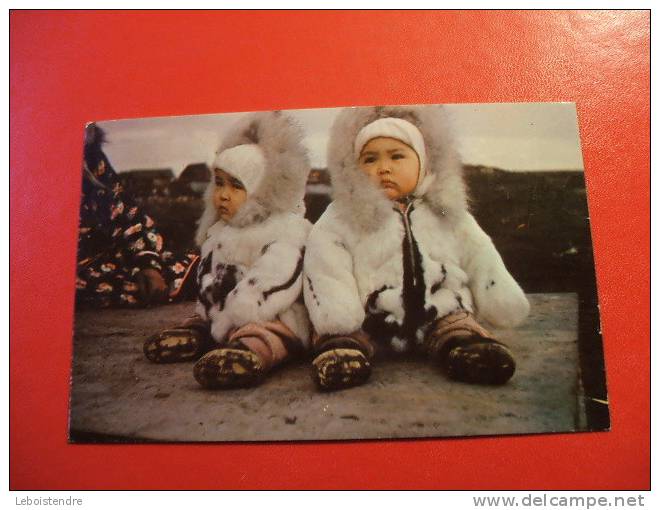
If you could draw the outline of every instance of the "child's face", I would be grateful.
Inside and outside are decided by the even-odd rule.
[[[391,200],[397,200],[404,197],[413,191],[417,184],[420,168],[419,157],[413,149],[399,140],[392,138],[379,137],[370,140],[363,148],[358,161],[361,170],[367,174],[374,184],[380,187]]]
[[[232,218],[247,199],[247,194],[242,182],[220,168],[214,168],[214,179],[215,187],[213,193],[213,203],[221,219],[227,221]]]

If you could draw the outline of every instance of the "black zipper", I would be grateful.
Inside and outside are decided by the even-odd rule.
[[[403,269],[402,296],[404,312],[404,317],[401,329],[404,337],[413,340],[417,329],[423,324],[425,313],[425,286],[421,264],[421,257],[411,227],[410,215],[414,209],[412,201],[408,201],[403,211],[397,206],[396,210],[401,214],[405,233],[403,243]]]
[[[406,237],[408,241],[408,253],[412,271],[413,285],[415,288],[417,285],[417,269],[415,261],[414,247],[413,242],[414,238],[412,234],[410,223],[409,215],[411,211],[412,207],[412,200],[406,206],[405,211],[401,211],[398,207],[397,209],[402,216],[405,232]]]

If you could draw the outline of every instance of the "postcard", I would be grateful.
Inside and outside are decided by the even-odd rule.
[[[586,191],[576,109],[573,103],[515,103],[376,106],[218,114],[91,122],[84,129],[69,440],[78,443],[270,441],[342,440],[478,436],[609,430],[609,414]]]

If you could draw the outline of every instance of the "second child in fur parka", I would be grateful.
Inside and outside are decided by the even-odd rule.
[[[252,385],[260,381],[266,373],[289,358],[304,353],[309,346],[310,328],[301,293],[304,246],[311,226],[304,218],[303,200],[309,167],[302,131],[291,118],[280,112],[250,114],[234,127],[217,152],[211,167],[213,175],[205,196],[205,210],[199,223],[197,241],[201,246],[201,260],[198,273],[199,296],[197,306],[197,317],[182,327],[158,336],[145,346],[145,353],[154,361],[162,360],[162,352],[171,353],[168,347],[175,340],[187,336],[194,346],[187,351],[193,359],[211,348],[194,366],[194,376],[202,386],[209,388],[226,388]]]
[[[466,382],[502,384],[514,374],[515,362],[509,351],[475,320],[475,316],[498,326],[512,327],[524,320],[530,307],[522,290],[508,272],[496,248],[469,213],[461,165],[448,130],[444,109],[436,106],[347,108],[338,115],[331,130],[328,151],[328,164],[335,199],[311,230],[305,257],[304,296],[315,332],[313,374],[320,389],[332,390],[364,383],[370,374],[370,359],[380,345],[400,352],[417,351],[444,367],[450,377]]]

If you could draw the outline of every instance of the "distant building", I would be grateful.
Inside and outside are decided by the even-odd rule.
[[[320,169],[316,168],[311,170],[307,181],[305,198],[306,214],[306,218],[313,223],[317,221],[331,200],[330,196],[331,192],[330,181],[330,177],[327,169]]]
[[[498,168],[482,165],[471,165],[467,164],[462,166],[467,176],[476,175],[488,176],[492,176],[502,174],[503,170]]]
[[[175,179],[172,169],[138,169],[120,173],[120,180],[125,190],[136,197],[165,196],[170,196],[174,198],[187,198],[201,197],[211,178],[211,171],[205,163],[193,163],[186,166],[179,176]],[[307,183],[307,193],[314,195],[330,195],[330,176],[326,169],[315,168],[310,171]]]
[[[186,166],[177,179],[181,182],[202,182],[207,183],[210,179],[210,171],[208,167],[205,163],[194,163]]]
[[[167,167],[163,169],[137,169],[124,172],[119,174],[120,181],[125,191],[131,195],[144,197],[153,195],[160,196],[164,196],[169,194],[169,184],[173,181],[174,177],[173,171]]]
[[[186,166],[175,182],[172,182],[170,187],[171,191],[174,196],[187,195],[202,195],[211,177],[210,170],[205,163],[194,163]]]

